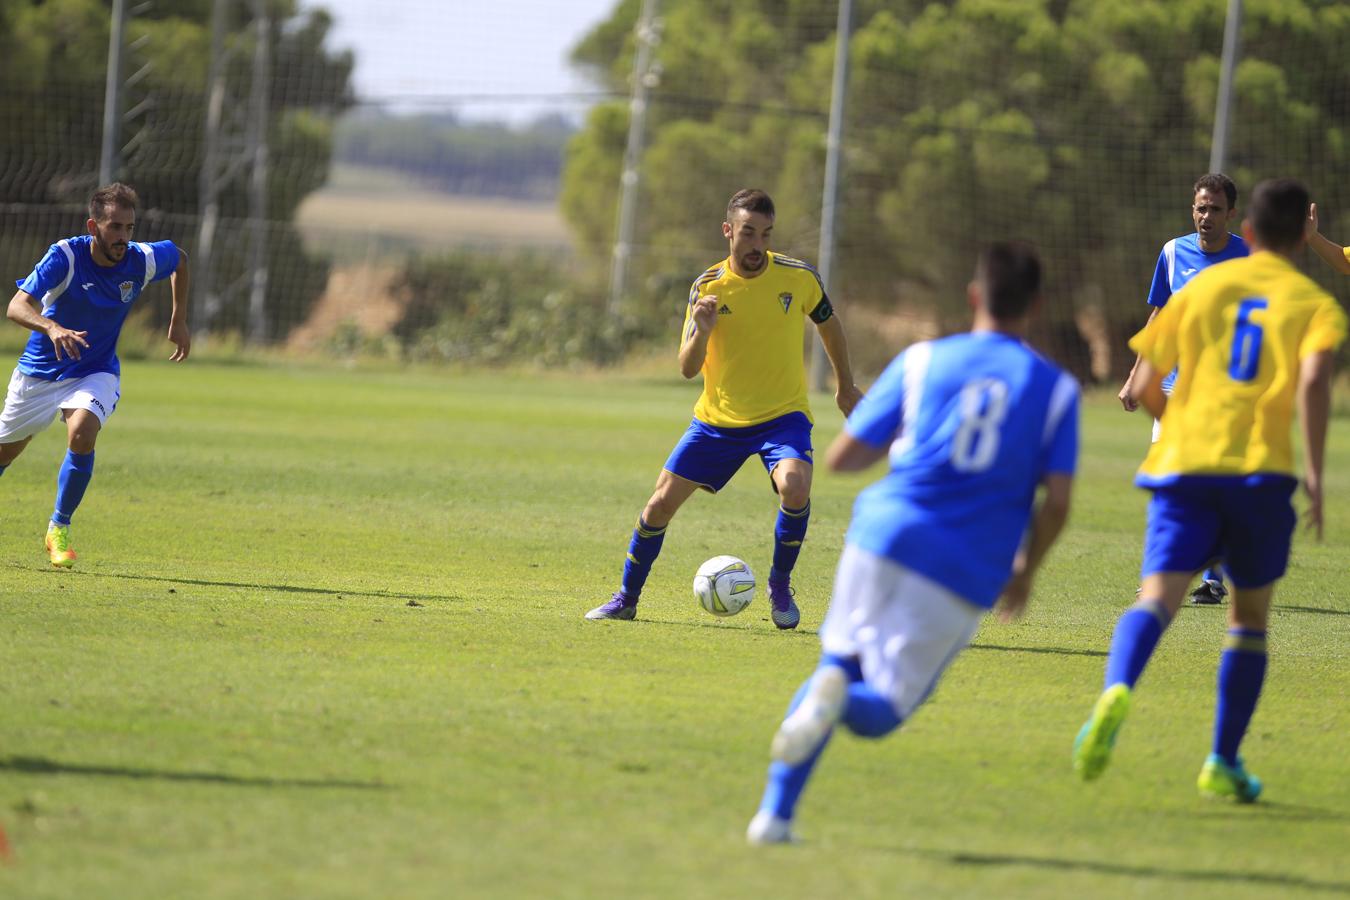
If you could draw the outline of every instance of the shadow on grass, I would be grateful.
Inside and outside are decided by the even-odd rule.
[[[64,577],[112,578],[124,580],[213,587],[250,589],[345,598],[350,597],[403,600],[463,602],[466,598],[457,595],[417,593],[413,592],[310,587],[293,585],[254,583],[115,573],[70,571],[59,573]]]
[[[636,622],[667,626],[748,632],[752,630],[739,625],[735,625],[714,619],[710,621],[677,621],[639,616]],[[774,627],[773,631],[784,632],[790,635],[795,635],[816,638],[818,633],[809,629],[778,629]],[[772,625],[771,620],[766,618],[761,621]],[[754,629],[754,633],[759,633],[758,629]]]
[[[1297,889],[1338,893],[1350,891],[1350,882],[1325,881],[1303,877],[1299,875],[1222,869],[1181,869],[1090,860],[1082,860],[1015,854],[990,854],[925,850],[914,850],[916,854],[961,866],[984,867],[1019,866],[1050,870],[1081,872],[1130,878],[1151,878],[1189,882],[1204,882],[1259,885],[1279,889]]]
[[[337,779],[303,779],[237,776],[214,772],[177,771],[117,766],[104,766],[62,762],[42,757],[13,756],[0,759],[0,770],[31,775],[71,775],[223,784],[248,787],[284,787],[386,790],[390,787],[384,783],[354,781]]]
[[[1105,657],[1109,654],[1103,650],[1094,650],[1058,647],[1047,647],[1025,646],[1019,647],[998,645],[982,643],[971,643],[968,649],[975,650],[1044,654],[1085,656],[1094,657]]]
[[[1274,610],[1340,616],[1350,616],[1350,610],[1343,610],[1301,606],[1273,604],[1271,608]]]

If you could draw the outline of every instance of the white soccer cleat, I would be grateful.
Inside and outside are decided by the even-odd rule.
[[[771,753],[772,759],[791,765],[797,765],[809,757],[821,744],[842,715],[847,698],[848,678],[844,671],[836,666],[827,666],[816,672],[800,705],[784,720],[772,742]]]
[[[779,818],[767,810],[759,810],[749,824],[746,835],[748,843],[755,845],[792,844],[798,840],[791,830],[791,824],[789,820]]]

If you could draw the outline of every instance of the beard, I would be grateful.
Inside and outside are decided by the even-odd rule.
[[[752,251],[753,252],[742,255],[739,260],[741,268],[749,272],[759,271],[764,267],[767,261],[767,254],[762,252]]]
[[[95,239],[101,252],[109,259],[115,261],[119,260],[124,255],[127,248],[127,243],[115,243],[111,244],[106,241],[100,236],[96,235]]]

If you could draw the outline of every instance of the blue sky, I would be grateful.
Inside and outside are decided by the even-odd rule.
[[[538,95],[556,95],[595,89],[569,71],[565,60],[571,48],[594,25],[606,18],[620,0],[321,0],[304,0],[304,7],[325,6],[335,17],[333,45],[352,48],[358,57],[354,81],[362,98],[398,102],[397,108],[441,110],[452,106],[466,118],[526,121],[549,109],[578,114],[585,106],[575,101],[541,100]]]

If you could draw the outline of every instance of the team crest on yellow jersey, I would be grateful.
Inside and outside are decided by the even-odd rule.
[[[793,299],[792,293],[788,292],[778,294],[778,299],[783,308],[785,314],[788,312]]]
[[[133,298],[134,283],[131,281],[123,281],[119,286],[121,302],[126,303],[130,302]]]

